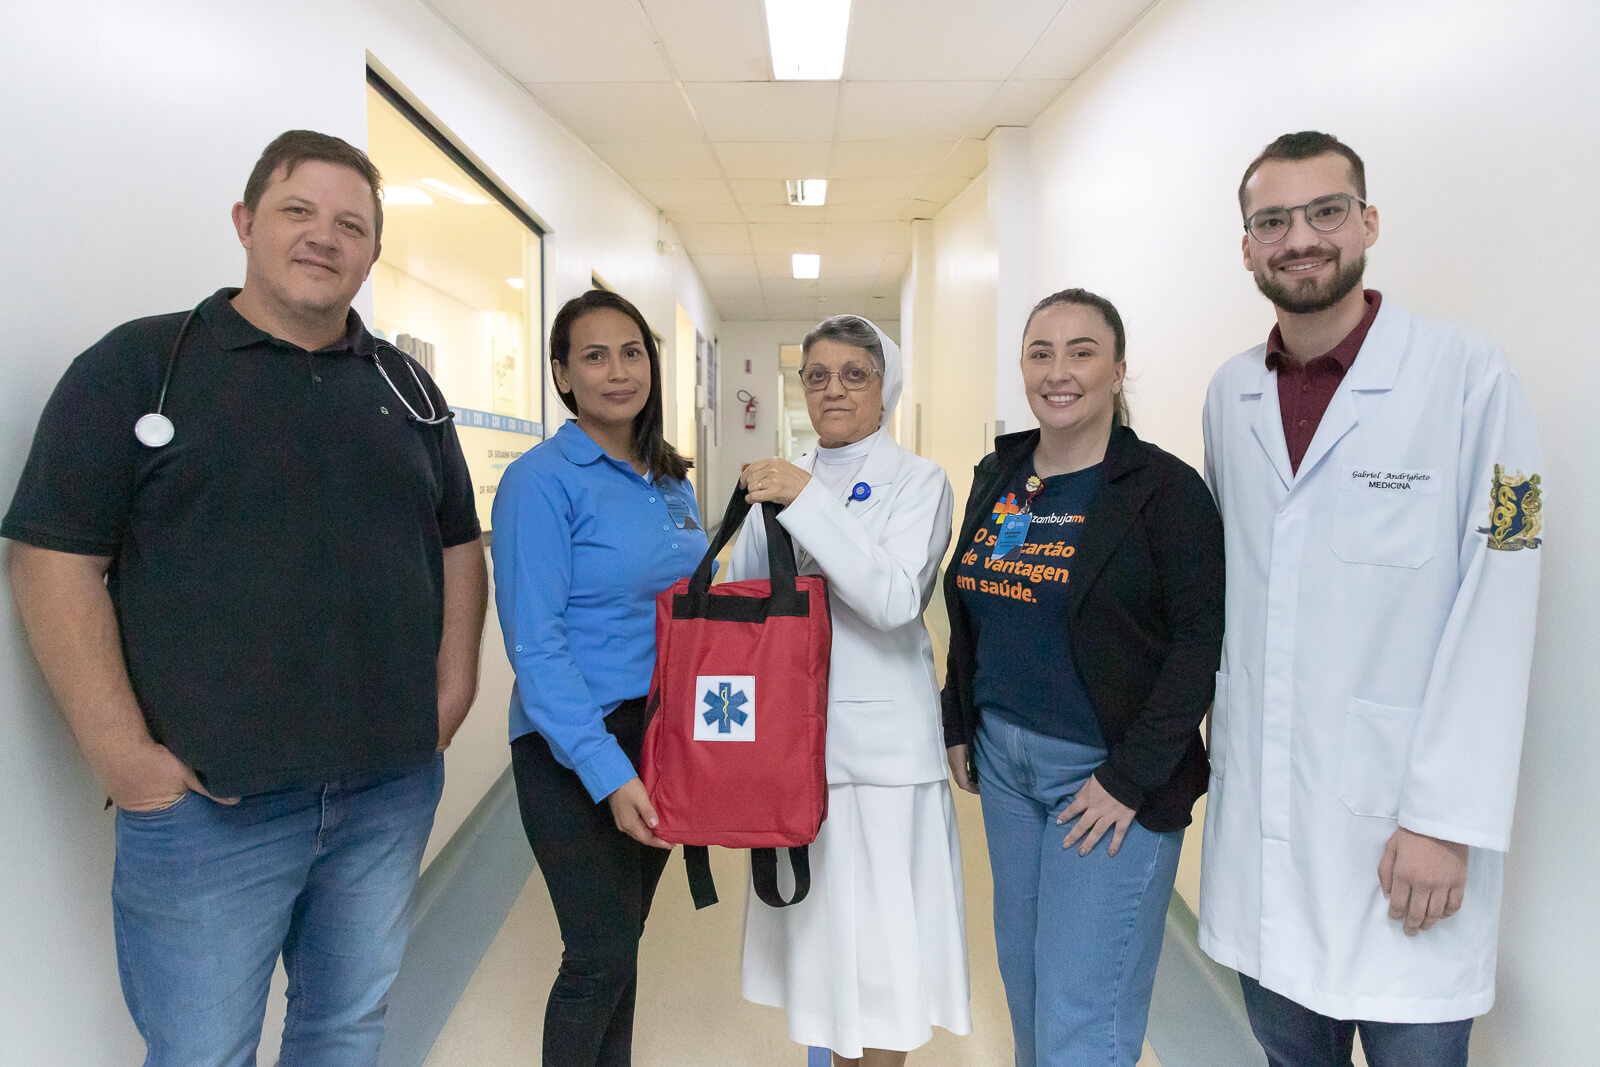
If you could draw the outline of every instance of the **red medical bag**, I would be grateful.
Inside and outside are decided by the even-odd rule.
[[[753,878],[759,898],[775,908],[800,901],[810,885],[806,846],[814,840],[826,812],[825,733],[831,628],[825,580],[818,576],[797,577],[794,547],[773,503],[762,505],[770,578],[710,584],[714,557],[739,532],[750,506],[737,488],[716,537],[693,575],[656,596],[656,661],[648,702],[640,776],[658,816],[657,837],[684,846],[691,890],[697,909],[717,902],[705,846],[752,849]],[[776,847],[788,847],[795,876],[794,899],[783,901],[776,881]]]

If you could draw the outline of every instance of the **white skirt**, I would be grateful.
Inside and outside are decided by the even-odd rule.
[[[929,1041],[935,1024],[957,1035],[971,1032],[960,847],[953,799],[947,780],[907,786],[829,785],[827,816],[809,852],[812,886],[804,902],[775,910],[748,891],[742,975],[745,999],[786,1009],[789,1036],[799,1043],[827,1048],[845,1057],[860,1057],[864,1048],[910,1051]],[[786,853],[780,850],[780,887],[787,898],[793,889]]]

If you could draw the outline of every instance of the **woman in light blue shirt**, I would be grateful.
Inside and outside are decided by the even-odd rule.
[[[564,942],[562,962],[545,1011],[543,1062],[548,1065],[625,1065],[630,1064],[638,940],[670,847],[653,834],[656,818],[637,772],[654,657],[654,597],[693,570],[708,547],[687,475],[688,464],[664,438],[659,357],[652,333],[638,309],[615,293],[593,290],[564,304],[551,327],[550,360],[557,391],[576,418],[506,468],[493,508],[492,543],[497,611],[516,678],[509,709],[513,767],[524,828],[550,892]]]

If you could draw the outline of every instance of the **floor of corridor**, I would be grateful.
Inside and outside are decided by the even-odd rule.
[[[711,857],[723,902],[697,914],[691,905],[680,854],[674,856],[663,878],[642,943],[634,1061],[642,1067],[745,1067],[808,1064],[808,1051],[788,1040],[780,1011],[748,1003],[739,996],[739,974],[746,860],[743,853],[713,848]],[[436,1042],[424,1067],[493,1067],[536,1062],[540,1051],[544,1004],[560,953],[560,935],[542,878],[534,872]],[[936,1029],[934,1039],[910,1056],[911,1067],[1005,1067],[1012,1062],[1010,1034],[990,923],[991,891],[978,798],[957,793],[957,808],[961,826],[972,993],[973,1034],[962,1038]],[[1160,1067],[1148,1044],[1138,1067]]]

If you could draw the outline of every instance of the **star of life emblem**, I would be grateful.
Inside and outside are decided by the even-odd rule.
[[[696,680],[696,691],[699,695],[694,724],[694,738],[698,741],[754,741],[756,710],[754,676],[699,676]]]

